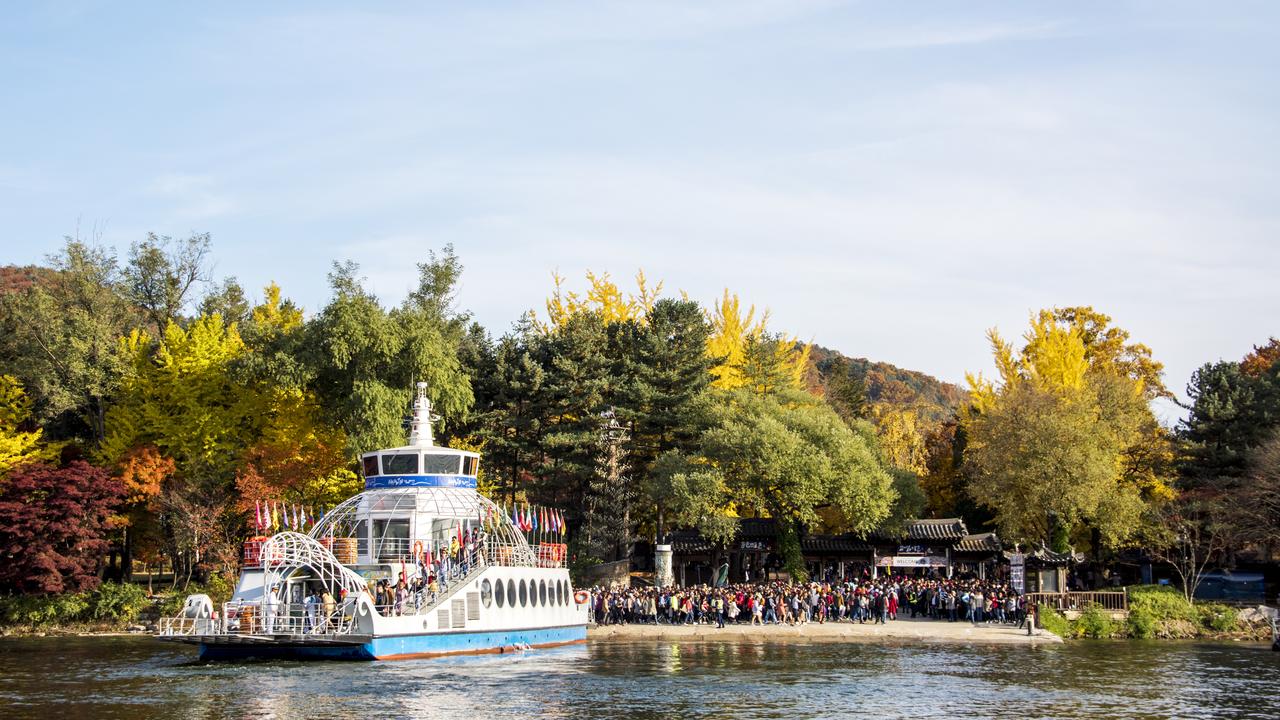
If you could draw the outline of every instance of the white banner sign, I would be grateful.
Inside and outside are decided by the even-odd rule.
[[[877,558],[877,565],[881,567],[945,567],[947,563],[946,557],[934,556],[886,556]]]

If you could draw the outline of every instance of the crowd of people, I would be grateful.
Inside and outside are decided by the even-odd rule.
[[[1025,598],[1005,584],[979,580],[888,576],[840,582],[809,583],[767,582],[732,585],[723,587],[595,588],[591,591],[589,611],[595,624],[713,624],[720,628],[730,624],[774,625],[837,622],[886,623],[904,616],[954,622],[1022,624],[1027,610]]]

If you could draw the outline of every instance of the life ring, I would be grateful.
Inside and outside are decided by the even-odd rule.
[[[574,593],[574,599],[576,603],[580,605],[585,604],[589,601],[589,594],[584,590],[579,590]]]

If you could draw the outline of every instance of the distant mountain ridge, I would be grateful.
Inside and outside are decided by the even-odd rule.
[[[850,357],[838,351],[814,344],[811,349],[811,360],[822,376],[826,377],[837,359],[843,358],[848,361],[851,370],[860,374],[866,386],[867,402],[872,403],[884,403],[912,408],[924,419],[940,422],[950,419],[958,408],[968,401],[968,392],[959,386],[939,380],[925,373],[904,369],[888,363],[872,361],[866,358]]]

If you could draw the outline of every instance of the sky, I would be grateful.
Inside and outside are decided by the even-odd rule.
[[[6,3],[0,11],[0,264],[40,263],[71,234],[126,250],[148,234],[212,233],[217,273],[256,289],[273,280],[309,311],[324,306],[331,262],[352,259],[388,305],[404,298],[429,250],[452,243],[466,268],[457,301],[496,335],[544,301],[556,270],[581,290],[585,271],[611,272],[627,288],[636,269],[706,304],[728,289],[770,312],[774,331],[960,383],[966,371],[992,371],[987,328],[1016,338],[1039,307],[1092,304],[1153,349],[1175,391],[1205,362],[1238,358],[1280,331],[1280,5],[1273,3],[1088,2],[1042,3],[733,0],[594,2]]]

